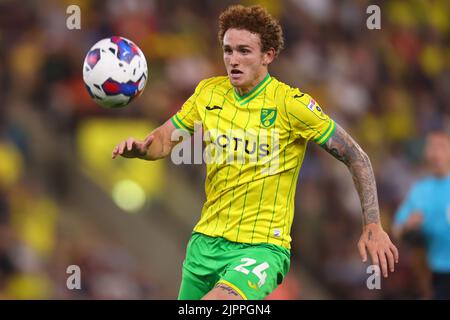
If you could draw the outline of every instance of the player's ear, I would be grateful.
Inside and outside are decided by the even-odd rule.
[[[268,65],[274,60],[275,56],[275,50],[274,48],[270,48],[270,49],[265,52],[264,51],[263,58],[263,65],[267,66]]]

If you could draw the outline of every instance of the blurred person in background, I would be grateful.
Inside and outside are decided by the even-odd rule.
[[[174,141],[172,137],[175,130],[180,129],[193,133],[195,122],[201,121],[204,132],[210,132],[212,136],[207,142],[207,146],[214,143],[221,147],[237,150],[246,148],[244,164],[229,161],[225,164],[216,162],[208,163],[206,182],[207,201],[187,248],[179,299],[262,299],[272,292],[287,274],[290,262],[290,231],[294,213],[294,204],[295,187],[308,141],[313,141],[346,165],[351,173],[360,198],[363,214],[363,231],[357,246],[363,261],[369,256],[374,264],[380,266],[384,277],[394,270],[394,265],[398,260],[398,252],[381,225],[375,180],[369,157],[361,148],[343,129],[324,113],[315,100],[308,95],[277,80],[268,74],[268,66],[283,48],[282,27],[260,6],[249,7],[231,6],[220,15],[219,22],[219,39],[222,45],[224,61],[228,76],[216,77],[201,81],[194,93],[174,116],[154,131],[143,141],[131,137],[119,143],[113,150],[112,157],[140,158],[146,160],[157,160],[168,156],[179,141]],[[274,127],[281,132],[277,147],[271,138],[266,139],[273,145],[254,145],[249,137],[220,135],[220,132],[237,135],[233,129],[258,131],[259,141],[265,129]],[[278,170],[261,173],[270,159],[251,161],[250,155],[256,150],[279,160]],[[269,137],[275,133],[267,131]]]
[[[423,243],[426,250],[427,265],[432,274],[432,299],[450,299],[450,137],[445,131],[435,130],[427,135],[424,154],[430,174],[416,182],[396,213],[394,225],[394,234],[398,239],[402,239],[412,244]],[[427,277],[425,271],[420,277]]]

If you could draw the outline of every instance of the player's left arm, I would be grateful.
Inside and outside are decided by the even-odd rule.
[[[381,226],[378,201],[376,183],[371,163],[369,157],[348,133],[336,123],[336,128],[334,133],[322,147],[324,149],[347,166],[350,171],[360,199],[363,215],[363,231],[358,244],[358,248],[363,262],[367,261],[367,251],[369,254],[373,264],[380,266],[384,277],[388,277],[388,266],[392,273],[394,270],[394,262],[398,262],[399,256],[397,249]]]

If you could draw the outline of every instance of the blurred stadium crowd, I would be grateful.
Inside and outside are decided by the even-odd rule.
[[[146,119],[157,125],[169,118],[189,96],[202,78],[225,74],[217,38],[217,16],[232,1],[164,0],[46,1],[2,1],[0,5],[0,206],[0,299],[31,298],[125,298],[140,299],[173,298],[176,293],[162,289],[157,277],[151,279],[128,251],[109,237],[70,222],[62,205],[72,183],[64,160],[50,161],[67,150],[71,158],[78,158],[77,130],[87,119]],[[421,154],[424,137],[429,130],[441,126],[450,127],[450,2],[443,0],[423,1],[417,0],[380,2],[382,22],[380,30],[367,30],[366,23],[368,1],[288,0],[284,1],[242,1],[243,5],[260,3],[282,22],[287,46],[271,67],[271,75],[314,96],[325,111],[354,136],[371,158],[377,179],[382,218],[385,230],[390,230],[393,214],[414,179],[423,173]],[[395,273],[382,283],[382,290],[368,290],[366,267],[360,260],[356,246],[361,230],[361,215],[358,197],[346,167],[312,144],[300,173],[293,230],[292,270],[305,270],[332,298],[351,299],[376,299],[423,298],[426,269],[420,266],[420,249],[404,244],[400,245],[400,262]],[[92,103],[84,87],[81,74],[84,55],[96,41],[112,35],[120,35],[137,42],[147,57],[150,77],[144,94],[127,108],[120,110],[104,110]],[[203,193],[204,165],[174,166],[169,160],[164,165],[189,181],[198,194]],[[294,271],[273,298],[298,299],[308,297]],[[66,290],[66,267],[72,264],[80,265],[83,276],[83,290]],[[68,30],[66,9],[72,3],[81,7],[81,30]],[[36,145],[33,124],[54,138],[52,142]],[[111,155],[92,151],[96,157],[107,158]],[[201,212],[184,212],[197,218]],[[130,133],[123,131],[118,134],[125,137]],[[183,252],[185,243],[179,242]],[[181,231],[174,227],[173,234]]]

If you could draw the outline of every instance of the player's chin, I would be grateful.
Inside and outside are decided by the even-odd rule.
[[[242,78],[241,77],[237,78],[235,76],[231,75],[228,76],[231,83],[234,87],[238,88],[242,86],[244,82]]]

